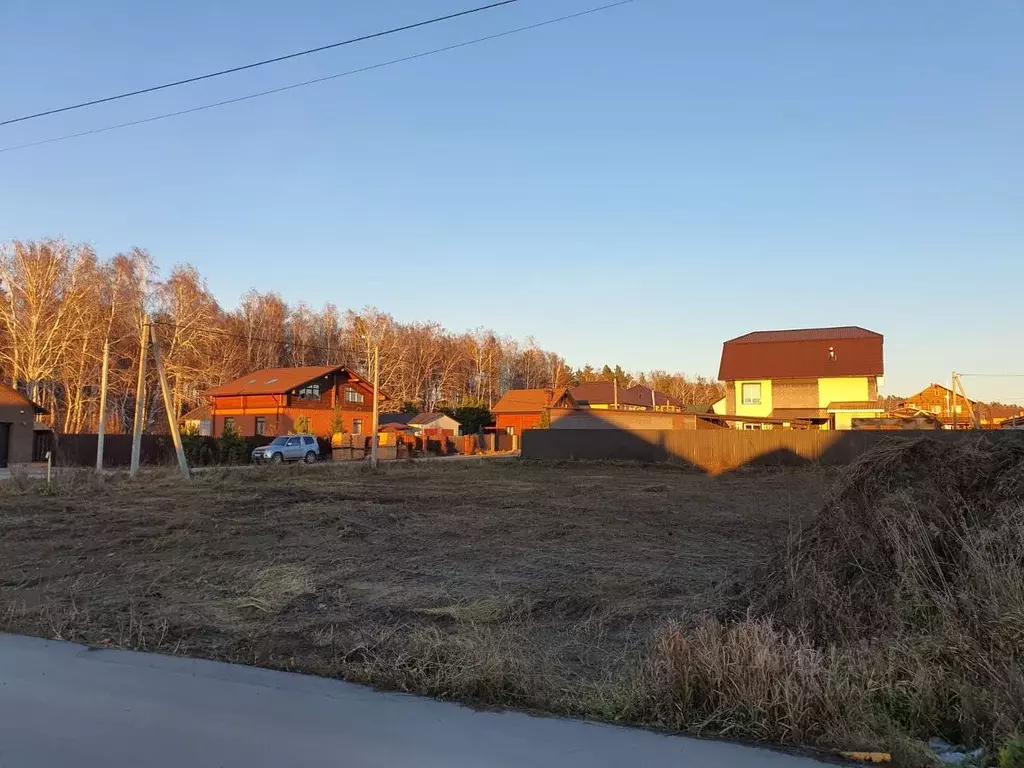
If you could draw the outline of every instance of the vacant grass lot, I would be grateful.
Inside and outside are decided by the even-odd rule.
[[[375,474],[352,467],[269,467],[204,473],[186,485],[170,474],[96,480],[85,474],[63,476],[48,492],[34,480],[0,486],[0,629],[55,638],[199,656],[316,673],[479,702],[630,720],[629,671],[648,653],[653,629],[705,609],[723,578],[784,542],[791,518],[812,515],[819,506],[825,476],[818,471],[746,472],[712,478],[676,468],[604,464],[554,466],[498,460],[472,463],[394,465]]]

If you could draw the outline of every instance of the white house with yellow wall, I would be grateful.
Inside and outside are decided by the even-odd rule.
[[[877,416],[884,411],[878,399],[878,389],[883,383],[883,335],[855,326],[753,332],[724,342],[719,375],[726,388],[725,402],[716,409],[738,429],[789,428],[850,429],[853,418]]]

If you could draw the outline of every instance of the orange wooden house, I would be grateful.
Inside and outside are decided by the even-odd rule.
[[[248,374],[204,393],[209,398],[211,432],[216,438],[223,434],[225,423],[233,423],[241,436],[272,436],[296,431],[296,423],[304,416],[308,422],[310,433],[325,437],[331,434],[336,415],[340,416],[343,431],[354,434],[372,434],[373,383],[368,382],[343,366],[322,366],[266,369]],[[382,403],[385,399],[382,393],[377,393]]]
[[[550,420],[551,409],[573,409],[578,405],[567,387],[557,390],[545,389],[518,389],[508,391],[491,410],[495,415],[497,429],[511,435],[522,435],[524,431],[541,427],[546,415]]]

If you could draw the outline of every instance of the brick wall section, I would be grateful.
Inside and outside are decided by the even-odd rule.
[[[819,408],[818,398],[819,394],[818,383],[816,379],[797,380],[780,380],[774,381],[772,386],[773,408]]]
[[[868,398],[870,401],[874,401],[878,399],[878,383],[876,377],[869,377],[868,382]]]
[[[726,415],[736,415],[735,382],[725,382],[726,392]]]

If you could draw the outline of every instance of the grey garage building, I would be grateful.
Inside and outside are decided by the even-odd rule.
[[[46,414],[45,410],[14,389],[0,382],[0,467],[6,467],[15,464],[29,463],[32,459],[35,418],[37,414]]]

